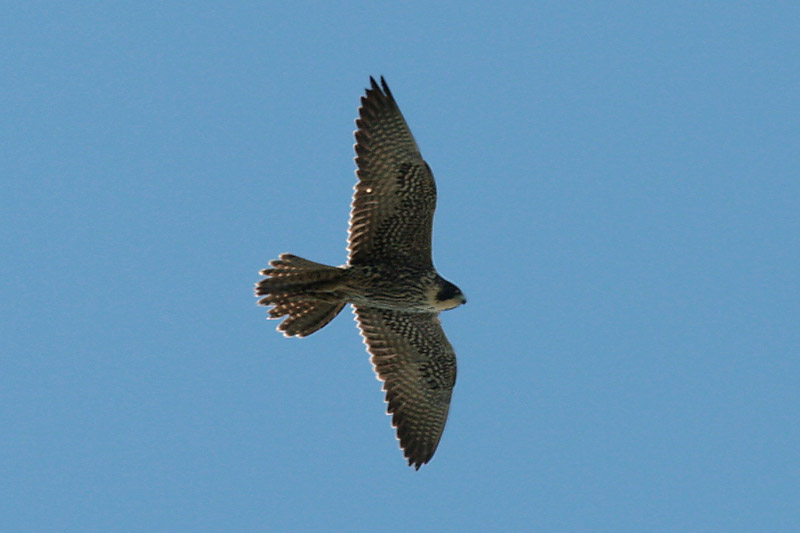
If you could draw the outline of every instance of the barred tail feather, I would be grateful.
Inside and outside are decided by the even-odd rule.
[[[261,270],[261,274],[267,277],[256,284],[255,294],[262,297],[258,303],[264,306],[271,306],[268,318],[275,319],[287,316],[277,328],[287,336],[295,336],[304,337],[317,331],[329,323],[342,309],[346,303],[337,292],[343,273],[343,269],[313,262],[290,254],[282,254],[278,259],[270,262],[272,268]]]

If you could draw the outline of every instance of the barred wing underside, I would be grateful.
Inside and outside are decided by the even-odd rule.
[[[355,306],[355,312],[360,330],[370,353],[372,362],[379,379],[384,382],[388,407],[400,444],[409,463],[417,468],[429,461],[436,450],[446,422],[451,397],[456,377],[456,361],[454,351],[444,333],[436,313],[405,312],[359,306]]]
[[[436,205],[436,188],[432,172],[422,157],[415,141],[385,81],[381,78],[382,90],[371,77],[371,87],[362,98],[357,121],[356,142],[357,183],[352,204],[349,233],[349,264],[354,265],[395,260],[421,267],[432,267],[431,254],[431,240],[433,216]]]

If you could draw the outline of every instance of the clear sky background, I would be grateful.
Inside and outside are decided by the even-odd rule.
[[[6,9],[0,25],[0,516],[6,530],[94,530],[631,531],[798,531],[800,518],[800,9],[797,2],[299,2],[25,2]],[[285,339],[251,294],[260,269],[283,251],[342,265],[352,186],[354,117],[369,76],[385,75],[439,184],[434,253],[438,270],[465,290],[470,303],[441,317],[459,359],[459,373],[448,426],[434,460],[416,473],[402,459],[380,390],[349,310],[309,339]]]

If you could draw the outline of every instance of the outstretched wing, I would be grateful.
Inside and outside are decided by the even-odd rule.
[[[353,198],[349,232],[349,261],[350,265],[399,260],[406,264],[423,267],[431,267],[431,240],[433,216],[436,205],[436,188],[432,171],[422,158],[416,143],[383,77],[380,88],[374,79],[370,77],[371,87],[361,99],[355,145],[358,181]]]
[[[371,360],[379,379],[384,382],[389,413],[393,415],[392,422],[409,465],[414,465],[417,469],[431,459],[437,447],[446,422],[451,397],[456,377],[456,360],[454,351],[445,335],[436,313],[419,313],[355,306],[355,312],[360,330],[369,351],[372,355]]]

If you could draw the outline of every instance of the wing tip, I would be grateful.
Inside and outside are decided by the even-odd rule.
[[[369,76],[370,86],[366,91],[366,95],[362,97],[362,105],[364,104],[366,99],[368,99],[371,93],[377,92],[381,96],[394,103],[394,97],[383,75],[379,76],[380,85],[373,76]]]
[[[381,75],[380,79],[382,88],[387,97],[391,100],[394,100],[393,96],[383,75]]]
[[[409,467],[414,467],[417,472],[422,466],[427,464],[431,460],[433,456],[433,452],[429,453],[415,453],[411,450],[403,448],[401,444],[401,450],[403,450],[405,458],[407,459]]]

